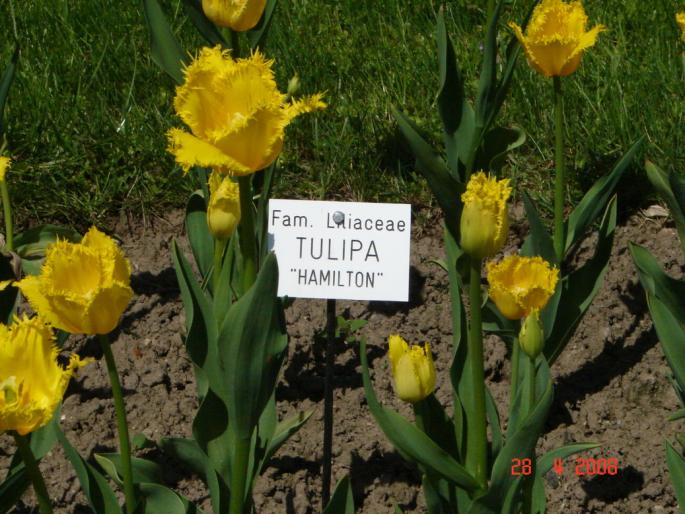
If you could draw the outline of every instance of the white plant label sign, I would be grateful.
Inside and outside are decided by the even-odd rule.
[[[276,253],[279,269],[278,295],[303,298],[392,301],[408,301],[410,252],[411,206],[406,204],[368,203],[270,199],[268,213],[268,247]]]

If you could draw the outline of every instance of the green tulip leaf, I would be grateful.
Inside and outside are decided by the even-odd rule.
[[[6,102],[9,94],[9,91],[15,76],[20,53],[18,45],[16,46],[12,57],[9,64],[6,67],[0,80],[0,141],[2,140],[4,133],[5,126],[4,119],[4,114]]]
[[[202,514],[202,511],[195,505],[185,498],[172,490],[160,484],[152,483],[144,483],[139,485],[140,495],[144,502],[143,514]]]
[[[606,208],[599,228],[598,241],[593,257],[584,265],[562,279],[561,284],[556,287],[561,287],[559,303],[562,308],[558,309],[553,329],[546,340],[544,351],[545,356],[551,365],[562,352],[600,288],[607,269],[613,243],[617,213],[616,197],[614,196]]]
[[[211,304],[195,278],[189,263],[174,240],[172,247],[172,259],[177,278],[184,307],[186,326],[186,333],[185,344],[188,354],[195,366],[198,393],[198,397],[202,399],[206,393],[208,386],[208,374],[217,374],[216,343],[218,331]]]
[[[533,201],[525,190],[522,195],[528,221],[530,228],[530,235],[527,237],[520,254],[527,256],[539,256],[558,267],[558,264],[554,250],[552,238],[545,226]]]
[[[568,457],[575,454],[599,447],[600,445],[596,443],[575,443],[552,450],[539,457],[536,463],[535,474],[535,480],[533,488],[533,508],[532,512],[536,514],[544,514],[546,511],[546,498],[544,486],[544,477],[552,468],[556,459],[561,459],[562,461]]]
[[[488,421],[492,435],[491,452],[491,460],[495,460],[502,448],[504,443],[504,440],[501,427],[501,422],[496,403],[489,388],[486,386],[486,412]]]
[[[668,467],[676,498],[680,506],[685,506],[685,458],[666,440],[666,454]]]
[[[679,236],[681,246],[685,245],[685,197],[683,193],[682,179],[672,172],[668,174],[649,161],[646,161],[645,166],[646,173],[649,180],[661,198],[666,204],[675,223]],[[679,194],[676,197],[676,188]]]
[[[163,474],[159,465],[149,460],[131,457],[132,471],[132,479],[134,483],[163,483]],[[116,483],[121,487],[123,484],[123,473],[120,453],[104,453],[102,454],[93,454],[95,460],[105,473]]]
[[[247,32],[247,36],[250,44],[250,48],[253,50],[257,49],[262,46],[268,34],[270,28],[277,2],[277,0],[267,0],[263,15],[260,20],[254,28]]]
[[[404,136],[407,140],[417,160],[417,168],[427,181],[432,192],[444,213],[446,225],[455,239],[459,240],[459,222],[462,206],[460,199],[464,186],[451,175],[446,165],[425,140],[420,136],[414,123],[403,113],[393,108],[392,111]]]
[[[517,127],[506,128],[502,127],[494,127],[485,133],[477,156],[475,169],[480,169],[487,170],[498,175],[506,161],[507,155],[513,150],[523,145],[526,139],[525,133],[521,128]]]
[[[671,421],[677,421],[681,419],[685,418],[685,408],[677,411],[670,416],[669,416],[668,420]]]
[[[476,106],[476,124],[480,127],[485,127],[485,122],[489,118],[489,114],[492,110],[494,97],[497,90],[497,52],[498,54],[497,41],[498,23],[502,5],[502,0],[498,0],[492,17],[488,22],[487,31],[484,44],[482,65],[478,88],[478,92]]]
[[[201,0],[183,0],[185,11],[193,24],[205,40],[212,46],[220,45],[225,48],[229,46],[219,30],[217,28],[212,21],[208,19],[203,10]]]
[[[278,276],[278,267],[275,255],[270,253],[262,265],[255,283],[246,294],[231,306],[222,325],[219,338],[219,354],[221,367],[224,371],[219,379],[221,383],[220,389],[225,387],[227,394],[227,404],[229,415],[237,437],[244,438],[250,437],[274,389],[287,345],[287,334],[285,330],[281,303],[277,296]]]
[[[685,320],[685,282],[680,281],[672,278],[665,273],[655,258],[644,248],[636,244],[630,243],[629,248],[638,272],[641,284],[647,293],[656,297],[663,302],[678,320]]]
[[[177,460],[183,463],[184,466],[192,472],[202,477],[207,469],[208,458],[194,439],[182,438],[162,438],[159,444],[164,453],[170,455]]]
[[[15,236],[14,241],[14,247],[15,251],[22,259],[23,270],[27,273],[26,264],[35,264],[39,271],[47,248],[58,240],[64,240],[76,243],[80,242],[83,236],[74,230],[70,228],[47,224],[29,229]]]
[[[677,318],[667,305],[656,296],[648,293],[647,298],[648,305],[650,312],[662,349],[672,371],[675,379],[681,391],[685,389],[685,328],[682,323],[683,318]]]
[[[553,399],[553,391],[551,379],[546,374],[546,382],[539,381],[537,390],[542,391],[531,413],[521,422],[519,427],[507,441],[495,461],[493,465],[489,489],[481,496],[476,499],[467,514],[500,514],[506,503],[512,504],[521,483],[518,476],[511,476],[511,463],[513,458],[519,458],[530,457],[533,453],[537,442],[544,429],[545,422]],[[541,379],[545,374],[539,374]]]
[[[424,433],[393,410],[383,407],[378,401],[370,381],[366,349],[366,343],[362,340],[360,347],[362,366],[362,375],[365,393],[372,414],[382,430],[397,450],[413,462],[467,490],[472,491],[478,487],[478,483],[463,466],[445,451],[438,446]]]
[[[457,64],[453,46],[446,29],[443,8],[440,8],[437,21],[437,30],[436,37],[438,50],[439,72],[439,86],[437,100],[438,109],[443,125],[443,134],[449,167],[453,176],[459,178],[460,162],[465,163],[472,145],[473,133],[473,112],[465,97],[464,86]]]
[[[443,407],[437,399],[434,394],[430,394],[424,399],[418,402],[413,405],[417,424],[421,430],[437,444],[442,449],[449,453],[455,460],[459,460],[459,454],[456,443],[456,439],[454,425],[446,413]]]
[[[348,476],[345,476],[339,481],[335,487],[334,492],[329,502],[323,510],[323,514],[354,514],[355,510],[351,484]]]
[[[30,485],[32,484],[25,469],[22,464],[20,467],[8,471],[7,475],[0,485],[0,513],[6,513],[10,511],[15,507]]]
[[[94,514],[123,514],[118,502],[115,494],[110,487],[105,477],[91,465],[82,458],[74,447],[69,442],[63,432],[58,427],[57,437],[65,452],[67,458],[72,465],[80,482],[82,490]]]
[[[575,244],[580,241],[600,213],[604,210],[620,179],[634,159],[642,146],[645,137],[641,137],[632,146],[626,154],[622,157],[609,174],[598,180],[584,196],[569,216],[568,221],[565,248],[565,254]]]
[[[209,230],[207,222],[207,204],[202,192],[198,190],[191,195],[186,206],[185,222],[186,232],[196,264],[203,280],[206,280],[213,265],[214,244],[214,240]]]
[[[151,56],[154,62],[174,80],[178,84],[183,83],[183,76],[182,67],[186,60],[186,55],[173,33],[172,29],[157,0],[143,0],[143,5],[146,22],[150,33],[150,38]]]
[[[310,409],[299,413],[278,423],[275,428],[273,435],[270,440],[266,450],[262,472],[265,470],[265,466],[282,445],[307,422],[314,412],[314,409]]]

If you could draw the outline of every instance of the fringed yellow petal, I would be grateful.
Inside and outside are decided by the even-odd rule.
[[[548,77],[569,75],[577,69],[580,63],[583,51],[595,44],[598,34],[607,28],[599,24],[589,31],[586,30],[588,19],[581,2],[577,1],[569,3],[558,0],[543,0],[536,7],[524,34],[519,26],[514,23],[509,23],[519,41],[523,47],[529,62],[534,69]]]
[[[461,214],[460,225],[461,238],[460,243],[463,249],[471,256],[480,259],[492,256],[498,252],[505,243],[509,225],[507,205],[507,201],[511,193],[508,179],[498,180],[494,177],[489,177],[482,171],[471,175],[465,191],[461,197],[464,207]]]
[[[87,359],[83,361],[73,354],[66,369],[61,368],[57,362],[58,351],[55,345],[52,331],[40,317],[29,319],[25,317],[17,320],[9,326],[2,325],[0,332],[0,431],[14,430],[23,435],[33,431],[47,424],[52,417],[66,389],[69,380],[77,368],[91,361]]]
[[[172,129],[167,132],[169,143],[168,151],[174,155],[178,163],[186,173],[194,166],[198,166],[212,168],[223,173],[233,173],[237,175],[244,175],[249,174],[253,171],[246,167],[213,145],[179,129]]]
[[[130,264],[113,240],[93,227],[79,244],[59,240],[48,248],[44,262],[39,276],[29,276],[16,284],[36,311],[54,326],[71,333],[106,334],[113,330],[133,295],[130,285]]]
[[[205,14],[212,22],[221,27],[228,27],[235,31],[241,32],[252,29],[260,20],[266,4],[266,0],[202,0],[202,6]]]
[[[553,267],[546,261],[540,257],[523,257],[516,255],[509,255],[497,263],[489,262],[487,266],[487,277],[490,285],[489,295],[503,315],[509,319],[520,319],[528,315],[535,310],[542,310],[554,293],[558,280],[558,269]]]
[[[258,50],[248,58],[235,60],[231,59],[230,54],[217,47],[212,49],[204,48],[198,57],[184,71],[185,83],[177,88],[174,104],[177,113],[190,128],[192,135],[178,129],[173,129],[168,132],[169,145],[168,150],[175,155],[177,161],[186,172],[193,166],[209,167],[226,174],[241,176],[256,172],[273,163],[282,148],[285,129],[292,119],[300,114],[324,108],[325,104],[319,94],[287,104],[285,95],[278,91],[272,67],[274,61],[266,59]]]

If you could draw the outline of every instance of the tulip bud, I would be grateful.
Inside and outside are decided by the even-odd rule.
[[[299,77],[296,73],[288,82],[287,89],[286,93],[288,97],[294,97],[300,89],[300,81]]]
[[[5,175],[9,168],[11,163],[11,159],[7,157],[1,156],[0,157],[0,182],[5,181]]]
[[[682,33],[681,36],[683,41],[685,41],[685,10],[684,12],[680,12],[676,14],[676,21],[679,26]]]
[[[240,207],[240,196],[238,184],[216,172],[212,172],[209,182],[210,190],[210,198],[207,211],[207,222],[210,232],[216,239],[223,240],[227,239],[232,235],[240,221],[241,214]]]
[[[539,317],[539,311],[535,310],[525,318],[519,333],[519,343],[522,349],[530,358],[535,359],[543,350],[545,341],[544,332],[541,321]]]
[[[259,22],[266,4],[266,0],[202,0],[202,7],[205,14],[215,25],[222,27],[227,27],[239,32],[250,30]]]
[[[425,343],[423,348],[417,345],[409,346],[406,341],[398,335],[390,335],[389,340],[389,350],[388,354],[391,364],[395,391],[399,398],[410,403],[415,403],[425,398],[432,393],[435,387],[435,370],[429,343]]]
[[[507,207],[506,203],[511,193],[508,179],[498,180],[487,176],[482,171],[472,175],[461,198],[464,205],[460,222],[460,229],[461,235],[460,244],[466,253],[477,259],[483,259],[495,255],[502,247],[506,239],[509,225]]]

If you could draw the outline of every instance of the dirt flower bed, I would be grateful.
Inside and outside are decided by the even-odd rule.
[[[652,219],[636,213],[617,227],[613,253],[603,287],[572,340],[552,370],[555,381],[554,403],[541,445],[542,451],[575,441],[595,441],[602,446],[579,457],[616,457],[620,467],[617,476],[576,477],[575,459],[567,459],[562,476],[550,472],[547,477],[549,512],[618,514],[671,513],[678,512],[666,468],[663,440],[684,427],[666,419],[679,406],[668,380],[669,370],[658,344],[627,246],[630,240],[645,246],[663,263],[669,273],[678,276],[683,265],[675,229],[664,218]],[[131,431],[157,441],[164,436],[189,436],[197,404],[192,366],[183,346],[184,319],[169,251],[172,238],[182,238],[182,214],[176,211],[164,219],[152,219],[153,227],[121,221],[114,229],[133,267],[132,285],[136,295],[115,335],[114,350],[122,378]],[[281,416],[315,408],[311,421],[281,449],[255,488],[256,511],[265,514],[320,512],[320,460],[322,452],[323,342],[320,334],[325,325],[325,301],[298,300],[286,310],[290,340],[288,356],[276,395]],[[422,213],[422,221],[413,227],[409,303],[338,302],[339,311],[352,318],[362,318],[369,321],[359,335],[368,341],[371,372],[379,399],[411,418],[409,408],[394,397],[386,355],[388,334],[400,331],[408,340],[432,343],[438,377],[437,398],[449,405],[450,317],[447,273],[430,260],[443,258],[441,221],[430,213]],[[368,412],[361,384],[359,355],[357,346],[341,343],[336,359],[334,451],[333,481],[350,473],[358,513],[388,513],[396,503],[408,513],[425,513],[419,474],[392,449]],[[96,340],[71,338],[69,344],[83,356],[94,356],[98,362],[85,368],[67,390],[62,411],[62,428],[83,456],[116,450],[116,428],[106,369]],[[57,513],[89,512],[74,473],[58,446],[40,463]],[[209,511],[209,497],[200,480],[184,471],[179,463],[155,449],[137,450],[137,454],[161,462],[168,483]],[[509,369],[504,343],[492,336],[486,338],[486,379],[499,405],[507,403]],[[514,207],[515,228],[504,253],[520,245],[517,234],[527,234],[520,208]],[[12,512],[31,512],[35,500],[30,492]],[[7,466],[11,440],[2,440],[2,466]],[[585,258],[583,246],[577,258]]]

